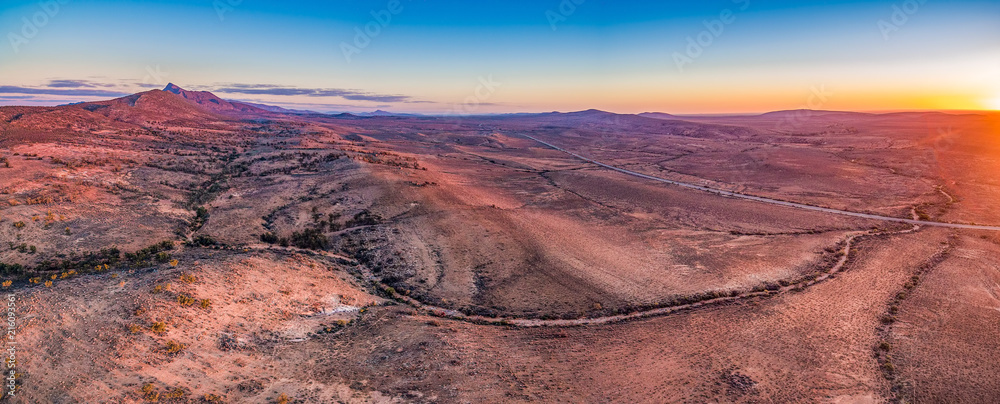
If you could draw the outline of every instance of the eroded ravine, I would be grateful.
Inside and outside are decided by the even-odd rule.
[[[326,251],[305,250],[300,248],[258,245],[251,245],[246,248],[258,250],[275,250],[292,252],[322,257],[341,265],[351,265],[356,271],[351,271],[363,281],[370,283],[395,300],[401,302],[432,316],[477,324],[524,327],[569,327],[607,324],[659,316],[706,307],[755,299],[779,296],[794,291],[801,291],[829,279],[838,273],[845,271],[850,258],[854,244],[861,238],[872,236],[900,235],[916,232],[921,227],[914,224],[912,228],[893,232],[861,231],[848,235],[842,243],[838,261],[831,267],[813,276],[804,277],[792,282],[786,282],[773,289],[755,290],[744,292],[721,292],[721,297],[709,298],[685,304],[671,305],[613,315],[597,317],[583,317],[568,319],[544,319],[513,317],[488,317],[476,315],[468,315],[457,310],[426,304],[414,298],[397,293],[393,288],[381,282],[368,268],[351,258]]]

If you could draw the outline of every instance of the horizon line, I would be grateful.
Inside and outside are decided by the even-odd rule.
[[[402,114],[429,117],[480,117],[514,115],[566,114],[592,111],[620,115],[640,116],[644,114],[661,114],[680,117],[749,117],[781,112],[807,111],[833,113],[851,113],[880,115],[902,113],[928,113],[933,112],[956,115],[963,114],[987,114],[1000,113],[1000,110],[992,109],[900,109],[832,110],[801,108],[732,112],[715,112],[675,113],[653,110],[636,113],[617,112],[596,108],[577,110],[562,110],[558,109],[538,112],[522,111],[465,114],[431,113],[400,110],[393,110],[383,107],[376,107],[364,111],[330,110],[325,112],[308,109],[295,103],[267,102],[222,98],[226,101],[275,107],[291,110],[290,114],[303,113],[311,113],[327,115],[349,114],[354,115],[367,113],[382,112],[393,114]],[[50,104],[33,105],[15,104],[6,104],[0,101],[0,108],[14,107],[33,108],[52,108],[107,101],[130,96],[140,93],[126,94],[119,97],[88,101],[65,103],[55,101]],[[152,89],[142,92],[165,90]]]

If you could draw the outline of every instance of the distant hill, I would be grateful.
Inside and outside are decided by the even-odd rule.
[[[0,119],[11,127],[45,131],[103,129],[123,129],[146,126],[182,124],[194,127],[211,127],[216,122],[223,121],[224,117],[174,94],[158,90],[152,90],[110,100],[75,104],[53,107],[0,107]]]
[[[255,103],[248,102],[242,101],[229,101],[235,103],[240,103],[261,109],[266,111],[285,114],[319,114],[319,112],[308,110],[290,109],[272,105]]]
[[[377,110],[372,112],[363,112],[354,114],[354,115],[368,117],[389,117],[393,116],[406,117],[413,117],[422,116],[417,114],[395,113],[382,110]]]
[[[221,99],[210,92],[204,91],[191,91],[185,90],[170,82],[163,91],[181,96],[183,99],[203,107],[208,110],[219,113],[238,113],[265,114],[272,111],[245,103],[239,102],[233,102]]]
[[[670,114],[658,112],[645,112],[638,114],[638,116],[657,119],[681,119],[683,118]]]
[[[864,118],[876,116],[876,114],[855,112],[829,111],[823,110],[798,109],[796,110],[784,110],[765,113],[757,116],[763,118],[779,118],[808,116],[812,118],[830,119],[857,118]]]
[[[188,91],[170,83],[164,90],[151,90],[105,101],[87,102],[50,107],[0,107],[0,129],[21,129],[37,131],[75,131],[121,129],[155,126],[182,126],[198,128],[217,128],[225,126],[227,121],[267,117],[280,117],[278,113],[245,103],[226,101],[209,92]]]

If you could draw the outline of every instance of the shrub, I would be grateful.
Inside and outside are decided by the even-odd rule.
[[[51,281],[46,281],[44,284],[44,286],[48,288],[49,287],[53,286],[53,282]]]
[[[350,227],[367,226],[376,225],[380,223],[382,219],[378,214],[372,214],[369,210],[365,210],[358,213],[351,219],[345,223],[345,227],[350,228]]]
[[[181,351],[186,348],[186,345],[177,342],[173,340],[168,340],[165,345],[165,349],[168,354],[175,354]]]
[[[212,303],[210,299],[202,299],[200,302],[200,307],[203,309],[208,309],[210,308]]]
[[[3,281],[2,286],[5,288],[10,287],[12,285],[12,281],[10,280],[5,280],[7,281]]]
[[[180,262],[176,259],[174,259],[170,261],[169,264],[171,267],[177,267],[179,263]]]
[[[191,230],[197,230],[201,228],[207,221],[210,215],[207,209],[202,206],[198,206],[195,211],[195,216],[191,222],[189,226]]]
[[[170,260],[170,255],[161,251],[174,249],[172,241],[165,241],[160,243],[152,245],[137,251],[134,253],[124,253],[125,259],[139,266],[145,266],[149,265],[150,260],[155,260],[162,263]]]
[[[163,252],[157,253],[157,254],[155,258],[157,262],[161,263],[165,263],[170,261],[171,259],[171,255],[167,253]]]
[[[278,404],[286,404],[290,403],[290,399],[286,394],[282,393],[275,399],[275,403]]]
[[[205,402],[221,402],[223,398],[219,396],[214,394],[205,394],[203,398]]]
[[[162,334],[166,332],[166,324],[163,322],[154,322],[150,328],[152,332],[159,334]]]
[[[271,244],[275,244],[278,243],[279,239],[277,235],[272,232],[267,232],[260,235],[260,240],[265,243]]]
[[[128,327],[129,331],[134,334],[138,334],[138,333],[142,332],[142,327],[141,327],[138,325],[134,324],[130,324]]]
[[[183,306],[190,306],[194,304],[196,300],[195,298],[184,296],[186,295],[178,295],[177,298],[178,303],[182,305]]]
[[[186,393],[186,392],[183,388],[177,387],[172,390],[164,395],[164,398],[169,399],[178,399],[183,397]]]
[[[328,240],[321,230],[315,229],[307,229],[301,232],[294,232],[291,237],[291,244],[304,249],[325,249],[328,243]]]
[[[192,240],[193,244],[199,246],[212,246],[217,244],[216,240],[212,237],[207,235],[199,235]]]
[[[25,227],[25,223],[22,221],[18,221],[13,224],[15,228],[19,228],[18,229]]]
[[[180,275],[180,280],[184,282],[184,283],[191,284],[197,281],[197,277],[196,276],[185,273],[184,273]]]
[[[10,264],[0,263],[0,273],[23,273],[24,267],[20,264]]]
[[[143,399],[150,402],[157,402],[159,399],[159,392],[157,392],[155,386],[151,383],[146,383],[140,390],[143,394]]]

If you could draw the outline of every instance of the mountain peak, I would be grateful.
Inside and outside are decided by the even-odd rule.
[[[168,83],[168,85],[164,88],[163,92],[164,91],[170,92],[176,94],[181,94],[184,90],[178,86],[172,83]]]
[[[202,107],[212,112],[228,114],[237,113],[268,113],[269,111],[244,103],[227,101],[222,99],[207,91],[188,91],[170,82],[162,91],[165,92],[175,94],[188,102]]]

